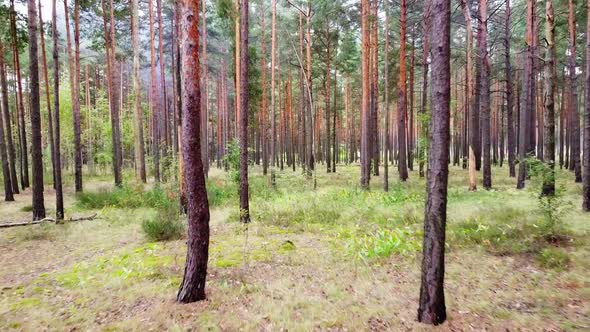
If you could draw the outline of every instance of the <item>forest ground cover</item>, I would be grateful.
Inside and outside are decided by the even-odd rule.
[[[132,185],[116,190],[101,178],[86,180],[85,194],[78,197],[66,190],[66,217],[98,213],[100,219],[55,225],[47,224],[0,230],[0,330],[185,330],[189,328],[217,330],[428,330],[415,321],[419,286],[425,183],[414,171],[406,184],[391,180],[390,193],[382,193],[380,177],[372,177],[371,192],[362,191],[358,185],[359,166],[339,166],[337,174],[326,174],[318,164],[317,190],[297,172],[278,171],[277,189],[271,189],[258,168],[251,176],[251,213],[253,221],[247,228],[238,222],[237,187],[226,173],[212,169],[208,181],[211,209],[211,236],[207,301],[183,306],[173,301],[182,277],[186,249],[185,238],[153,243],[142,231],[145,221],[166,217],[160,212],[176,202],[174,185],[140,187]],[[467,171],[453,167],[450,174],[447,237],[446,296],[449,319],[443,326],[444,330],[490,329],[495,330],[582,330],[590,328],[590,224],[579,208],[580,188],[566,171],[558,171],[557,186],[561,189],[558,222],[549,229],[534,184],[521,191],[515,189],[515,179],[507,177],[507,168],[493,168],[494,190],[467,192]],[[0,204],[0,222],[27,220],[31,194],[18,195],[16,202]],[[46,186],[46,206],[53,207],[53,190]]]

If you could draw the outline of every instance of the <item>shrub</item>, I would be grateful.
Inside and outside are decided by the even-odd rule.
[[[142,222],[142,228],[149,240],[154,241],[167,241],[179,239],[183,236],[184,232],[184,225],[177,216],[174,218],[167,218],[165,214],[159,214],[155,217],[149,218]]]
[[[567,252],[561,249],[555,248],[546,248],[541,251],[537,256],[537,260],[542,267],[547,268],[558,270],[563,270],[567,268],[570,263],[570,258]]]

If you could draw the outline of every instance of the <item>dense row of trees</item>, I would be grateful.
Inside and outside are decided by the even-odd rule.
[[[180,180],[181,200],[189,218],[189,248],[185,278],[177,299],[183,303],[203,299],[206,273],[209,216],[204,176],[213,165],[227,170],[232,141],[239,142],[240,216],[243,223],[250,222],[248,195],[248,165],[259,164],[273,187],[277,170],[300,168],[310,181],[321,163],[328,173],[336,172],[338,164],[360,163],[360,186],[370,189],[370,180],[384,170],[384,191],[388,190],[389,166],[396,164],[400,181],[406,181],[417,164],[419,177],[427,176],[424,253],[419,320],[436,324],[445,320],[443,287],[447,173],[449,164],[469,170],[464,184],[476,191],[479,171],[484,189],[493,189],[492,165],[507,166],[519,189],[526,187],[529,158],[536,157],[547,165],[551,173],[544,178],[542,195],[554,195],[556,166],[572,171],[572,181],[583,182],[583,209],[590,212],[590,61],[590,22],[581,0],[545,0],[545,6],[535,0],[456,0],[461,10],[451,12],[450,0],[401,1],[287,0],[219,0],[214,3],[185,0],[170,2],[106,0],[52,3],[50,30],[41,17],[45,9],[34,0],[27,0],[26,16],[11,2],[0,6],[0,91],[2,111],[0,118],[0,151],[6,201],[32,185],[34,219],[45,218],[43,176],[50,178],[57,195],[57,219],[63,218],[62,170],[74,172],[74,190],[82,192],[84,175],[110,171],[117,186],[124,184],[124,169],[133,168],[138,182]],[[586,37],[586,53],[578,47],[577,40]],[[555,15],[555,7],[567,14],[567,20]],[[266,24],[270,20],[270,39]]]

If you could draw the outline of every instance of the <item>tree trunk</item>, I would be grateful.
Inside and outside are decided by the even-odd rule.
[[[203,0],[202,11],[202,37],[203,35],[202,43],[203,55],[202,53],[203,66],[202,64],[203,70],[202,81],[203,81],[201,97],[202,97],[202,102],[201,106],[203,110],[201,114],[202,128],[201,137],[202,135],[202,149],[201,151],[203,162],[204,173],[207,177],[209,170],[209,95],[208,82],[209,84],[208,75],[208,53],[207,49],[208,45],[207,38],[206,9],[206,5],[205,7],[206,0]]]
[[[389,122],[390,118],[389,105],[389,59],[388,57],[390,44],[389,46],[389,7],[385,6],[385,28],[384,32],[385,38],[384,63],[384,105],[385,117],[384,162],[384,167],[383,190],[388,193],[389,187],[389,163],[388,159],[389,145]]]
[[[398,93],[398,149],[399,153],[398,158],[398,165],[399,177],[401,181],[406,181],[408,177],[407,163],[406,128],[407,109],[406,80],[406,67],[405,63],[406,39],[406,13],[407,9],[406,0],[401,0],[400,5],[400,51],[399,70]]]
[[[154,24],[153,1],[149,0],[148,3],[150,34],[150,91],[149,96],[152,113],[152,150],[154,161],[154,175],[156,183],[160,182],[160,137],[159,124],[161,120],[160,117],[160,108],[156,95],[158,95],[156,84],[157,84],[156,73],[156,62],[155,37]]]
[[[478,31],[479,37],[479,52],[481,72],[480,83],[480,103],[481,129],[483,154],[483,185],[486,190],[492,189],[490,150],[491,146],[490,113],[490,81],[489,74],[490,70],[489,57],[487,49],[487,0],[480,0],[479,9],[479,27]]]
[[[19,188],[16,170],[16,156],[12,133],[12,127],[9,107],[8,98],[8,92],[6,72],[6,68],[4,58],[4,50],[1,40],[0,43],[0,94],[2,102],[1,106],[2,112],[0,115],[4,117],[4,122],[6,126],[6,137],[8,157],[12,189],[12,193],[19,194]]]
[[[545,27],[545,38],[547,43],[547,47],[545,59],[544,96],[544,106],[545,110],[544,119],[544,137],[544,161],[547,165],[549,169],[549,174],[544,174],[543,182],[542,195],[547,196],[555,194],[555,179],[554,175],[555,157],[555,109],[554,84],[556,70],[555,65],[555,41],[554,32],[555,34],[554,17],[553,0],[546,0]]]
[[[147,180],[145,162],[145,150],[143,134],[143,111],[141,103],[142,93],[140,75],[139,23],[139,0],[131,0],[132,9],[131,20],[133,43],[133,76],[134,98],[135,130],[135,162],[136,176],[141,182],[146,183]]]
[[[477,137],[480,133],[476,131],[477,125],[477,119],[474,107],[475,103],[475,87],[473,73],[473,57],[472,52],[473,37],[470,8],[465,0],[461,0],[461,6],[466,23],[467,39],[467,61],[466,78],[467,82],[466,93],[466,112],[469,116],[469,190],[474,192],[477,188],[476,177],[476,151]]]
[[[569,0],[569,40],[570,54],[568,63],[569,67],[570,97],[571,120],[572,140],[571,145],[572,157],[569,163],[573,163],[573,168],[575,176],[575,182],[578,183],[582,182],[580,151],[580,123],[579,118],[578,93],[576,67],[576,33],[575,10],[575,0]]]
[[[54,119],[53,123],[55,127],[54,133],[55,135],[55,150],[54,148],[55,172],[56,210],[56,219],[60,220],[64,218],[64,210],[63,195],[61,161],[61,152],[60,147],[61,143],[60,130],[60,115],[59,92],[59,40],[57,22],[57,12],[56,4],[57,0],[52,0],[52,27],[53,47],[53,51],[52,55],[53,59],[53,79],[54,111],[53,115]]]
[[[183,101],[182,120],[182,143],[184,164],[183,181],[186,188],[188,207],[188,226],[187,255],[184,276],[177,297],[178,302],[187,303],[204,300],[206,296],[205,287],[207,272],[209,237],[209,208],[203,166],[200,151],[201,147],[200,140],[201,112],[199,48],[199,18],[198,1],[182,0],[181,24],[182,56],[183,61],[182,70],[183,75],[182,86]]]
[[[362,35],[361,44],[361,62],[362,84],[361,118],[361,187],[366,190],[369,190],[370,172],[370,160],[369,141],[371,136],[369,135],[370,113],[369,115],[370,101],[369,66],[369,55],[370,57],[369,44],[370,39],[369,30],[369,0],[361,0],[361,31]]]
[[[242,223],[250,223],[249,198],[248,169],[248,118],[249,100],[248,95],[249,91],[248,62],[249,24],[249,0],[241,0],[240,21],[240,39],[241,49],[239,61],[240,61],[240,107],[242,108],[240,114],[240,219]]]
[[[2,168],[5,196],[5,201],[14,201],[13,189],[10,165],[9,161],[7,148],[5,138],[3,114],[0,114],[0,160],[2,164]],[[2,97],[3,98],[2,109],[5,109],[7,106],[6,97],[4,94]],[[3,61],[4,60],[0,59],[0,65],[2,72],[0,75],[3,75]],[[2,57],[2,52],[3,50],[0,44],[0,57]],[[7,136],[11,136],[11,133],[7,131]],[[8,123],[10,120],[8,118]]]
[[[424,178],[424,163],[426,159],[426,153],[427,149],[426,144],[428,137],[427,131],[428,127],[424,125],[422,118],[427,114],[428,86],[428,77],[429,65],[428,60],[430,49],[429,45],[430,23],[431,7],[432,5],[431,0],[424,0],[423,21],[423,53],[422,64],[423,68],[422,89],[422,93],[420,111],[421,116],[420,125],[420,134],[421,138],[418,149],[419,163],[419,176]],[[470,24],[467,24],[468,33],[470,30]]]
[[[33,220],[39,220],[45,218],[46,214],[45,210],[43,193],[44,189],[43,174],[42,145],[40,107],[39,78],[37,41],[37,12],[35,0],[27,0],[28,10],[28,26],[30,74],[30,80],[29,84],[30,94],[30,111],[32,142],[32,148],[31,152],[32,158],[32,170],[33,180],[32,185],[33,193],[32,198]]]
[[[372,167],[374,176],[379,176],[379,129],[378,123],[379,103],[378,99],[379,89],[379,81],[378,38],[378,26],[379,22],[378,11],[378,0],[372,0],[371,42],[371,57],[370,61],[371,71],[371,112],[370,129],[371,139],[370,146],[373,163]]]
[[[515,166],[515,135],[514,126],[512,82],[512,70],[510,58],[510,38],[511,34],[510,29],[511,11],[510,4],[510,0],[506,0],[505,34],[504,36],[505,58],[505,77],[506,83],[507,115],[506,126],[507,124],[507,143],[508,153],[509,175],[511,177],[516,177]]]
[[[588,20],[587,24],[586,67],[585,77],[586,85],[585,84],[586,92],[586,96],[584,114],[584,132],[583,145],[584,149],[583,174],[583,210],[588,212],[590,209],[590,60],[590,20]],[[587,2],[587,14],[590,15],[590,0]]]
[[[419,322],[436,325],[440,324],[446,320],[446,312],[444,294],[444,259],[448,174],[450,130],[450,41],[451,10],[450,0],[433,0],[432,25],[437,28],[432,33],[433,50],[432,59],[432,85],[433,89],[430,152],[427,182],[427,193],[425,214],[422,271],[418,317]]]
[[[519,117],[520,125],[519,150],[519,171],[517,185],[517,189],[521,189],[525,187],[526,169],[526,159],[528,156],[529,138],[529,125],[528,123],[529,117],[528,113],[533,111],[531,103],[531,93],[533,59],[533,19],[535,7],[535,0],[527,0],[526,17],[527,28],[526,29],[526,43],[524,55],[525,56],[522,82],[521,108]]]
[[[43,74],[45,86],[45,93],[47,108],[47,117],[48,137],[50,148],[52,165],[53,183],[55,189],[55,162],[54,158],[55,154],[54,144],[53,123],[51,107],[50,91],[48,77],[47,60],[45,48],[44,28],[43,26],[42,11],[41,2],[38,3],[39,25],[39,30],[42,60],[43,70]]]
[[[17,111],[19,120],[20,146],[20,157],[21,161],[20,165],[21,177],[21,186],[23,190],[30,186],[29,178],[28,157],[29,154],[28,149],[26,129],[24,105],[22,89],[19,52],[18,47],[19,42],[18,41],[16,31],[16,12],[14,8],[14,0],[11,0],[10,7],[10,19],[11,37],[14,65],[14,70],[16,74],[17,98],[16,97]]]

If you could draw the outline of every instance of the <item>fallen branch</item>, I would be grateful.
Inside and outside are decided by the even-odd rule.
[[[44,218],[44,219],[33,221],[28,222],[6,223],[0,224],[0,228],[7,228],[12,227],[25,226],[39,224],[46,222],[51,222],[55,223],[57,219],[51,218]],[[88,220],[92,220],[96,219],[98,213],[94,213],[93,215],[85,217],[74,218],[70,218],[64,221],[69,222],[72,222]],[[61,220],[60,223],[63,222]]]

